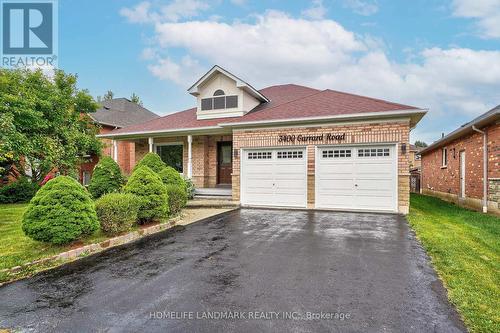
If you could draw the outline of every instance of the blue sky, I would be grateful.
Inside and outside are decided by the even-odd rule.
[[[500,103],[500,0],[402,1],[364,0],[297,1],[203,0],[144,1],[130,0],[59,0],[59,68],[79,75],[79,87],[89,89],[94,96],[101,95],[110,88],[119,97],[128,97],[134,92],[140,96],[147,108],[161,115],[193,107],[194,99],[185,89],[214,64],[222,66],[259,88],[275,84],[292,83],[351,92],[431,109],[412,134],[412,140],[422,139],[430,143],[439,137],[441,132],[447,132]]]

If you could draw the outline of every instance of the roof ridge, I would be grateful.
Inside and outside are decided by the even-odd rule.
[[[375,101],[382,102],[393,105],[398,106],[403,106],[419,109],[419,107],[417,107],[405,104],[392,102],[385,100],[368,96],[366,96],[358,94],[350,93],[342,91],[331,89],[328,88],[323,91],[329,91],[337,93],[346,95],[359,97],[372,100]]]

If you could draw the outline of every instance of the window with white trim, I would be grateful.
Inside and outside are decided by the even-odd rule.
[[[303,151],[298,151],[294,150],[296,151],[278,151],[277,154],[277,158],[280,159],[299,159],[303,158]]]
[[[442,167],[446,167],[447,165],[448,159],[448,155],[447,148],[445,147],[443,148],[442,149]]]
[[[89,171],[83,171],[82,174],[82,183],[84,186],[88,186],[90,184],[91,176]]]
[[[168,166],[172,167],[180,173],[184,172],[183,171],[183,144],[160,144],[156,146],[156,152],[160,157],[163,162]]]
[[[385,157],[390,156],[390,149],[388,148],[361,148],[359,149],[358,150],[358,157]]]
[[[248,152],[247,154],[247,158],[250,159],[271,159],[272,157],[272,152],[268,151],[257,151],[255,152]]]
[[[322,153],[322,158],[347,158],[351,157],[351,153],[352,153],[351,149],[330,149],[328,150],[323,150]]]
[[[238,108],[238,95],[225,95],[224,91],[218,88],[213,95],[215,97],[201,99],[201,110],[205,111],[208,110],[214,110],[223,109]]]

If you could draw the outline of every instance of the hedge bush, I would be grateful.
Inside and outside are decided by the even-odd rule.
[[[182,177],[178,171],[173,168],[169,166],[168,166],[164,168],[159,172],[159,175],[165,185],[176,185],[181,187],[185,189],[186,185],[183,178]]]
[[[38,184],[30,181],[27,177],[22,177],[14,182],[4,186],[0,188],[0,203],[14,203],[27,202],[31,200],[39,188]]]
[[[193,199],[195,194],[195,186],[191,178],[184,178],[184,181],[187,195],[188,199]]]
[[[88,189],[92,196],[96,199],[107,193],[119,192],[121,188],[124,183],[124,178],[122,174],[121,170],[118,164],[110,157],[106,156],[101,159],[94,169],[90,184],[89,183]]]
[[[66,176],[58,176],[45,184],[36,194],[31,201],[23,217],[22,228],[25,234],[32,239],[57,244],[62,244],[67,243],[79,238],[80,236],[92,233],[99,228],[99,224],[96,213],[94,203],[89,193],[76,180]]]
[[[120,193],[110,193],[102,196],[95,202],[97,215],[101,226],[101,230],[109,234],[113,234],[129,230],[136,222],[137,220],[139,205],[138,197],[132,194]]]
[[[185,207],[188,199],[187,194],[185,188],[178,185],[170,184],[166,185],[168,196],[168,200],[169,210],[171,215],[176,215],[180,213],[183,207]]]
[[[146,166],[150,168],[153,172],[158,173],[163,170],[166,166],[167,165],[163,162],[158,154],[150,152],[151,153],[148,153],[138,162],[134,168],[134,171],[139,168],[143,166]]]
[[[143,166],[135,169],[124,188],[124,192],[134,194],[139,197],[139,207],[138,218],[141,223],[160,219],[168,216],[169,211],[167,190],[160,177],[147,166]]]

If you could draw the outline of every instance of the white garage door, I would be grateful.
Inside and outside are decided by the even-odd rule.
[[[306,207],[307,193],[307,179],[306,175],[307,161],[306,150],[303,148],[294,148],[292,149],[275,149],[243,150],[241,161],[241,204],[246,205],[271,206],[296,207]]]
[[[324,147],[318,148],[318,152],[316,168],[316,208],[322,208],[380,211],[397,211],[397,156],[394,145],[390,146],[331,147]]]

